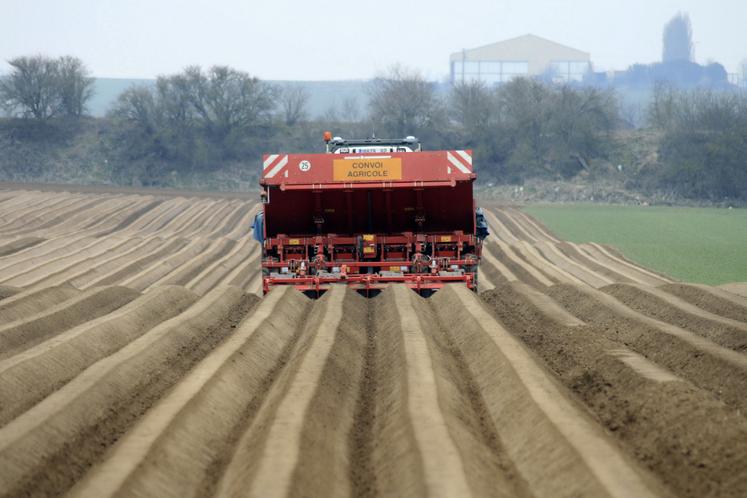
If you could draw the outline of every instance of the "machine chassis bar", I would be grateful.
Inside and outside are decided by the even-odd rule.
[[[441,289],[447,283],[464,282],[469,289],[474,289],[474,274],[468,273],[458,276],[445,276],[429,274],[411,274],[400,276],[384,276],[376,274],[365,274],[349,275],[345,278],[306,276],[308,277],[293,277],[285,278],[263,277],[263,294],[268,293],[274,286],[283,285],[291,285],[296,289],[302,291],[315,291],[319,293],[328,289],[333,285],[345,285],[363,291],[380,290],[393,283],[401,283],[416,291]]]

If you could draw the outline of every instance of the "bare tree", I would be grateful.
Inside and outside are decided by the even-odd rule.
[[[357,101],[355,97],[347,97],[342,101],[341,108],[341,113],[345,121],[351,122],[355,122],[360,120],[361,114],[359,106]]]
[[[156,84],[156,105],[159,118],[163,120],[165,125],[170,128],[172,133],[183,133],[192,127],[196,119],[196,113],[193,107],[193,101],[196,97],[192,94],[200,87],[195,85],[188,73],[192,68],[188,68],[186,72],[166,77],[158,77]]]
[[[663,37],[663,53],[662,58],[663,62],[669,62],[681,60],[688,61],[692,61],[693,55],[692,29],[690,19],[688,15],[683,13],[678,13],[664,26]]]
[[[90,73],[81,60],[77,58],[69,56],[64,56],[57,59],[58,84],[61,112],[68,117],[81,117],[86,111],[86,104],[94,94],[93,87],[94,79],[90,77]]]
[[[186,69],[183,74],[175,77],[184,77],[184,90],[187,94],[194,111],[208,131],[217,139],[224,139],[233,133],[246,133],[249,129],[269,120],[277,95],[277,89],[244,72],[239,71],[226,66],[214,66],[204,73],[199,67],[194,66]]]
[[[134,86],[129,88],[120,94],[110,113],[111,117],[144,127],[151,127],[155,125],[156,104],[153,93],[149,87],[141,86]]]
[[[46,120],[60,113],[61,105],[59,88],[58,65],[55,60],[40,55],[32,57],[20,57],[7,61],[12,68],[12,72],[0,81],[0,99],[8,113],[41,120]]]
[[[723,200],[725,198],[747,198],[747,169],[743,158],[747,155],[747,95],[739,92],[720,92],[703,89],[685,91],[671,90],[666,95],[670,118],[662,124],[656,123],[662,133],[658,148],[660,167],[658,172],[660,185],[668,190],[673,189],[686,196]]]
[[[322,115],[322,121],[328,123],[335,123],[341,120],[339,111],[336,105],[332,104],[332,105],[328,106]]]
[[[385,133],[389,133],[395,136],[403,136],[416,133],[421,134],[430,130],[437,130],[440,122],[443,118],[443,107],[435,92],[433,84],[425,80],[419,73],[405,69],[400,66],[393,66],[388,73],[375,79],[372,84],[371,98],[369,104],[371,118],[382,127]]]
[[[489,90],[485,84],[477,80],[467,82],[459,83],[454,86],[449,97],[450,114],[459,126],[471,135],[478,131],[487,127],[494,110],[495,104],[495,96],[493,92]]]
[[[619,103],[619,118],[634,128],[640,128],[646,123],[647,117],[644,105],[636,101],[627,101],[621,99]]]
[[[9,61],[12,70],[10,74],[0,80],[0,102],[9,114],[40,120],[47,120],[56,116],[81,117],[84,113],[86,104],[93,94],[92,85],[94,80],[88,76],[88,71],[81,60],[73,57],[67,56],[54,59],[39,55],[31,57],[19,57]]]
[[[658,82],[654,86],[653,98],[648,107],[648,121],[650,125],[662,129],[668,129],[672,124],[676,116],[677,106],[677,93],[670,83]]]
[[[154,92],[147,88],[138,88],[132,89],[123,94],[117,107],[117,114],[127,117],[142,116],[144,109],[151,108],[166,125],[184,128],[199,127],[205,130],[215,138],[221,138],[231,133],[244,133],[250,128],[269,121],[275,104],[276,89],[243,72],[224,66],[215,66],[205,71],[196,65],[185,69],[182,73],[158,78]]]
[[[119,154],[126,162],[138,157],[156,168],[153,173],[159,176],[170,169],[184,171],[211,170],[217,168],[226,160],[243,159],[259,153],[257,149],[272,128],[273,111],[277,109],[276,88],[240,71],[225,66],[215,66],[206,71],[194,65],[177,74],[159,77],[154,87],[135,87],[124,93],[110,114],[115,124]]]
[[[299,122],[307,119],[307,107],[309,95],[305,88],[299,85],[290,85],[281,90],[279,98],[284,121],[287,126],[293,126]]]
[[[557,177],[572,177],[583,169],[592,169],[592,159],[604,156],[612,143],[612,132],[619,120],[618,106],[613,93],[592,88],[577,88],[572,85],[553,85],[526,78],[517,78],[498,87],[496,117],[490,121],[491,131],[481,139],[492,146],[490,152],[496,162],[502,163],[503,173],[509,178],[519,179],[534,176]]]

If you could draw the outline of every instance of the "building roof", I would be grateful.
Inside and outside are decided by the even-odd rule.
[[[450,57],[450,61],[472,60],[526,61],[537,57],[537,53],[542,53],[545,58],[555,60],[590,61],[590,54],[531,34],[527,34],[515,38],[453,53]]]

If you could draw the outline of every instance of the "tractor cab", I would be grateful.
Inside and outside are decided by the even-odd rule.
[[[347,140],[340,137],[335,137],[325,140],[327,144],[327,153],[342,154],[400,153],[411,152],[418,152],[422,151],[420,141],[415,136],[409,136],[402,139],[383,139],[373,138],[369,139]]]

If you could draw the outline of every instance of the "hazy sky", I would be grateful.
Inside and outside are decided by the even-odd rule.
[[[82,58],[96,76],[147,78],[175,72],[190,64],[227,64],[266,79],[360,79],[375,76],[396,62],[421,70],[428,78],[439,79],[448,74],[449,53],[529,33],[535,34],[591,53],[596,69],[623,69],[634,62],[652,62],[660,59],[662,25],[680,10],[689,13],[693,24],[696,60],[700,62],[717,59],[732,73],[747,56],[747,0],[419,0],[408,2],[393,0],[344,1],[309,0],[0,0],[0,60],[4,61],[15,56],[40,53],[54,55],[71,54]]]

